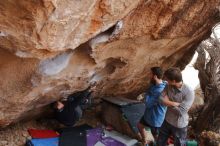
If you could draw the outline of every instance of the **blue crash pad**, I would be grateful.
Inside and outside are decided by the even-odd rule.
[[[33,139],[29,140],[26,144],[26,146],[58,146],[59,140],[59,138],[55,137],[57,138],[49,138],[37,139]]]

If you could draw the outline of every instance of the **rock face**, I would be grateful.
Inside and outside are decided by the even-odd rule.
[[[149,68],[156,65],[165,68],[172,66],[184,67],[188,62],[193,54],[197,44],[209,34],[212,26],[216,23],[219,13],[218,9],[220,4],[220,0],[173,0],[175,1],[163,0],[156,1],[150,0],[92,0],[88,1],[70,0],[59,1],[55,0],[34,0],[30,1],[22,0],[17,1],[13,0],[0,1],[0,92],[0,126],[5,126],[23,119],[38,115],[42,110],[38,110],[46,105],[73,92],[85,89],[93,82],[98,82],[98,88],[95,96],[127,96],[132,98],[145,89],[149,80],[148,76]]]

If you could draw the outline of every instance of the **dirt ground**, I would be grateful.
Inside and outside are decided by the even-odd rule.
[[[0,129],[0,146],[24,146],[25,143],[27,139],[31,138],[28,133],[27,130],[31,128],[36,129],[55,129],[63,127],[63,125],[59,124],[55,119],[51,118],[43,118],[41,119],[33,120],[25,122],[21,122],[10,126],[6,128]],[[75,125],[80,125],[86,123],[91,126],[94,127],[95,127],[101,124],[100,119],[96,113],[96,109],[92,109],[90,110],[86,110],[83,116],[83,118]]]
[[[18,123],[9,127],[5,128],[0,130],[0,146],[23,146],[25,143],[26,139],[30,138],[30,137],[27,131],[29,128],[44,129],[51,129],[55,128],[60,125],[54,120],[50,119],[41,119],[39,120],[34,120],[23,123]]]

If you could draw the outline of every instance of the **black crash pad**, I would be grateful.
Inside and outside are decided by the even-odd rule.
[[[136,133],[138,133],[137,123],[138,123],[141,118],[144,114],[145,108],[145,104],[142,102],[135,100],[125,98],[121,97],[105,97],[101,99],[105,101],[106,102],[112,104],[119,108],[121,110],[123,118],[125,118],[133,131]]]
[[[137,123],[139,122],[144,113],[145,109],[145,104],[143,103],[139,103],[137,104],[132,104],[124,106],[120,108],[123,114],[127,120],[130,126],[135,133],[138,133]]]
[[[59,130],[60,133],[59,146],[85,146],[87,145],[86,138],[86,130],[92,129],[92,127],[87,125],[80,125],[82,126],[71,127],[60,129]]]

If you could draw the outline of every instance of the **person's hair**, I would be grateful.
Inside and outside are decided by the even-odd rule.
[[[182,81],[182,77],[181,70],[180,69],[175,67],[170,67],[172,68],[167,69],[164,74],[165,77],[169,80],[174,81],[175,80],[177,82],[181,82]]]
[[[162,79],[163,77],[163,72],[161,68],[159,67],[153,67],[151,68],[152,74],[157,76],[157,78]]]

